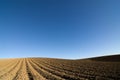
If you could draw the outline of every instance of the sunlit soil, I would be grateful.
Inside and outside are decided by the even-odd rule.
[[[19,59],[0,59],[0,80],[120,80],[120,61],[101,61],[89,59],[77,60],[69,60],[59,59],[41,58],[21,58]]]

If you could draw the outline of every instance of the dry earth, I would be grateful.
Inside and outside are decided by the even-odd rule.
[[[120,80],[120,55],[114,55],[116,56],[101,57],[89,59],[73,60],[58,59],[42,58],[29,58],[11,59],[0,59],[0,80]]]

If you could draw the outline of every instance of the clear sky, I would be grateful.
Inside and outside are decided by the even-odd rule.
[[[99,56],[120,53],[120,0],[5,0],[1,0],[0,3],[0,57],[2,58],[23,57],[46,57],[76,59],[95,56]]]

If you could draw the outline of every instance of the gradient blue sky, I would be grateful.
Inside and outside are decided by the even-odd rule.
[[[0,2],[0,58],[24,57],[43,57],[64,58],[73,59],[82,58],[95,56],[99,56],[119,53],[120,51],[120,0],[6,0],[2,1],[2,0]]]

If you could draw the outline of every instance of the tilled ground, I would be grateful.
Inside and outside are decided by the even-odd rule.
[[[120,80],[120,62],[115,62],[97,61],[88,59],[82,60],[71,60],[59,59],[41,58],[22,58],[18,59],[0,59],[0,80]]]

